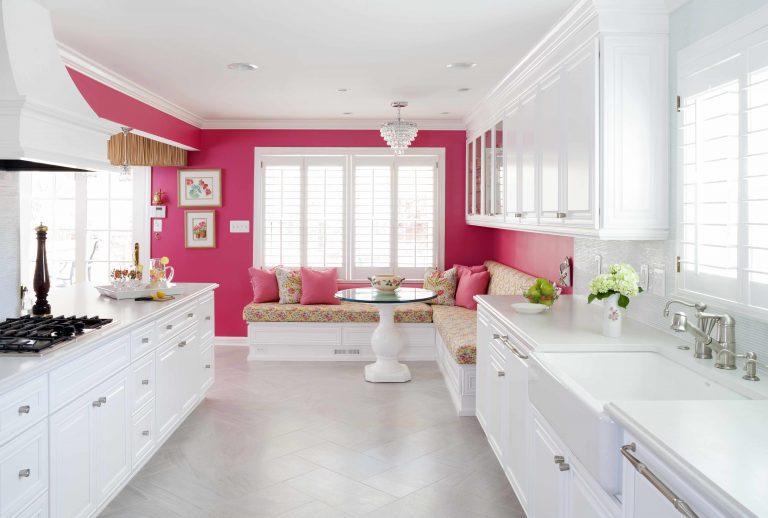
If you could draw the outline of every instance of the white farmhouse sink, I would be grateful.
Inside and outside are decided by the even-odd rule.
[[[529,377],[529,395],[531,402],[553,427],[571,451],[609,493],[614,494],[620,491],[621,429],[604,413],[603,406],[609,401],[646,400],[704,400],[747,399],[742,395],[712,381],[658,353],[652,352],[540,352],[535,354],[538,361],[532,362]]]

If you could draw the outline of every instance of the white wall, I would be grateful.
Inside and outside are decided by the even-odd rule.
[[[674,232],[676,228],[677,194],[673,186],[677,185],[677,117],[671,116],[670,121],[670,211],[672,239],[665,241],[602,241],[578,237],[574,241],[574,262],[575,294],[587,294],[587,285],[593,274],[594,255],[599,254],[602,258],[603,268],[612,263],[623,262],[631,264],[639,271],[640,264],[663,267],[666,272],[666,291],[669,295],[675,287],[675,261],[676,251]],[[672,100],[677,94],[677,54],[679,50],[768,4],[768,0],[692,0],[682,6],[671,14],[669,48],[670,110],[673,105]],[[738,352],[756,351],[762,363],[768,363],[768,322],[734,314],[737,321],[736,336]],[[691,341],[689,335],[680,335],[672,332],[662,314],[663,306],[671,297],[660,297],[645,292],[630,303],[628,316]],[[709,307],[713,312],[729,312],[726,308]]]
[[[19,192],[18,173],[4,171],[0,171],[0,319],[18,316],[20,308],[19,299],[19,233],[20,229]]]

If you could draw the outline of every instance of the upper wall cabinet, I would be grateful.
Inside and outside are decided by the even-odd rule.
[[[467,222],[471,224],[565,235],[598,237],[604,239],[666,239],[668,232],[668,119],[669,101],[667,75],[667,12],[664,0],[584,0],[578,2],[527,58],[521,62],[468,119],[468,152],[473,154],[467,168],[468,203]]]

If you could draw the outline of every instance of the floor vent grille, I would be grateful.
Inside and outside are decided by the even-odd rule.
[[[357,349],[334,349],[334,355],[359,355],[361,350]]]

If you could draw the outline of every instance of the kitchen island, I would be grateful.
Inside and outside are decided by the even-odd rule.
[[[0,355],[0,518],[15,517],[49,516],[62,518],[96,516],[202,400],[214,380],[213,348],[214,326],[213,291],[218,284],[179,284],[183,293],[168,301],[113,300],[99,294],[91,286],[77,285],[54,291],[50,298],[53,315],[85,315],[113,319],[112,323],[78,337],[45,354],[28,356]]]

